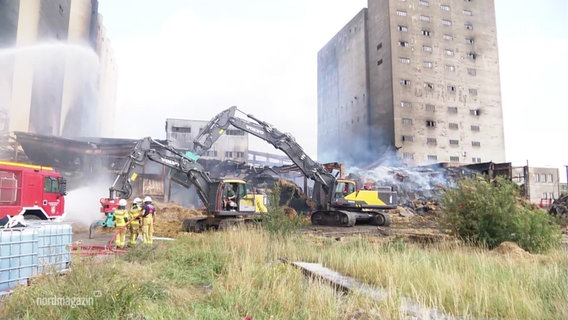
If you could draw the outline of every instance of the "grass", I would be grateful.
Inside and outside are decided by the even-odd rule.
[[[35,281],[32,286],[19,288],[3,302],[0,319],[171,319],[175,318],[200,319],[316,319],[396,319],[405,317],[400,310],[401,303],[407,298],[454,316],[469,318],[514,319],[553,319],[568,318],[568,261],[565,250],[552,251],[546,255],[529,255],[497,254],[492,251],[455,244],[441,244],[419,247],[400,241],[381,241],[376,238],[355,237],[341,241],[295,233],[276,237],[266,230],[255,228],[243,228],[233,231],[181,235],[176,241],[159,243],[155,248],[137,247],[122,257],[105,260],[85,259],[74,261],[74,270],[63,276],[46,276]],[[279,261],[282,256],[292,261],[316,262],[366,283],[386,289],[387,299],[374,301],[363,294],[339,292],[319,280],[306,278],[300,270]],[[91,298],[86,305],[74,306],[63,305],[55,306],[43,304],[46,297],[80,297]]]

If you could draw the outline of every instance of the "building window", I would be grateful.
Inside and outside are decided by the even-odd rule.
[[[553,175],[551,174],[547,174],[547,182],[553,183],[554,182],[553,179]],[[552,195],[551,193],[551,197],[552,199]]]
[[[403,17],[407,16],[407,12],[406,11],[398,10],[397,9],[396,14],[399,16],[403,16]]]
[[[450,11],[450,6],[448,5],[441,5],[440,8],[444,11]]]
[[[432,47],[424,45],[423,47],[423,51],[426,52],[432,53],[431,52],[433,51]]]
[[[474,43],[474,39],[472,38],[465,38],[465,43],[471,45],[475,44]]]
[[[477,56],[476,54],[477,53],[471,52],[467,54],[467,56],[470,60],[475,61]]]
[[[449,142],[450,145],[455,145],[453,146],[458,145],[459,145],[459,140],[454,139],[450,139]]]
[[[425,110],[431,112],[435,112],[435,105],[431,104],[426,104],[425,106]]]
[[[472,157],[472,163],[481,163],[481,158],[479,157]]]
[[[472,16],[472,11],[470,10],[464,9],[463,12],[464,15],[468,16]]]
[[[470,88],[469,90],[469,94],[473,96],[477,96],[478,92],[477,89],[474,89]]]
[[[468,75],[472,76],[476,76],[476,69],[474,68],[467,68],[467,71]]]
[[[436,127],[436,122],[432,120],[426,120],[426,127],[432,127],[430,128]]]
[[[429,69],[433,68],[433,62],[429,61],[424,61],[423,63],[423,67],[425,68],[429,68]]]
[[[473,30],[473,25],[471,23],[467,23],[465,24],[464,25],[465,29],[469,30]]]
[[[244,152],[236,152],[236,157],[239,158],[244,158]]]
[[[413,120],[409,118],[402,118],[402,124],[405,125],[411,125],[413,124]]]
[[[407,101],[401,101],[401,103],[400,103],[402,108],[410,108],[412,107],[412,103]]]
[[[426,22],[430,22],[431,20],[431,18],[429,16],[421,15],[420,18],[421,21]]]
[[[455,130],[459,128],[459,127],[458,123],[449,123],[448,126],[449,129]]]
[[[400,57],[399,60],[400,63],[405,64],[410,64],[410,58]]]
[[[406,41],[399,41],[399,46],[404,47],[408,47],[409,43]]]
[[[445,71],[450,72],[455,72],[456,69],[454,65],[445,65]]]
[[[450,93],[455,93],[457,91],[456,86],[450,85],[447,86],[447,91]]]
[[[427,138],[427,144],[430,145],[437,145],[437,139],[435,138]]]
[[[173,126],[172,128],[172,132],[179,133],[191,133],[191,127],[181,127]]]
[[[423,29],[422,31],[421,29],[422,35],[429,37],[430,37],[432,32],[429,30],[427,30]]]
[[[414,155],[415,154],[406,152],[404,153],[403,154],[403,159],[412,160],[414,159]]]
[[[408,30],[407,26],[399,25],[398,25],[397,29],[399,30],[397,31],[405,32],[409,31]]]
[[[411,80],[405,79],[401,79],[400,82],[401,85],[406,86],[410,86],[411,82]]]
[[[459,162],[460,160],[459,161],[459,156],[450,156],[450,162]]]
[[[233,155],[232,151],[225,151],[225,157],[230,158],[234,157],[233,156]]]
[[[452,21],[447,19],[443,19],[441,20],[442,24],[442,25],[446,26],[450,26],[452,25]]]
[[[419,5],[427,7],[429,6],[429,1],[424,0],[420,0],[419,3]]]
[[[446,55],[449,56],[454,56],[454,51],[449,49],[446,49],[444,50]]]
[[[427,155],[427,160],[432,161],[437,161],[437,155]]]
[[[447,109],[448,113],[455,114],[459,113],[458,112],[458,108],[454,106],[455,107],[448,107]]]
[[[480,147],[480,142],[478,141],[472,141],[472,147]]]
[[[480,126],[478,125],[471,125],[471,131],[477,132],[480,131]]]
[[[213,157],[217,157],[217,151],[215,150],[209,150],[207,151],[206,152],[206,156]]]
[[[444,34],[443,37],[443,39],[449,41],[453,40],[453,36],[448,34]]]
[[[424,84],[424,88],[428,89],[429,90],[433,90],[434,88],[434,84],[429,82],[425,82]]]
[[[413,142],[413,136],[409,135],[403,135],[402,137],[402,141],[405,142]]]
[[[470,115],[476,116],[480,116],[480,109],[470,109]]]
[[[383,59],[381,59],[377,61],[377,64],[378,66],[382,64],[383,63]]]
[[[377,51],[381,49],[382,47],[382,42],[378,44],[377,47]]]

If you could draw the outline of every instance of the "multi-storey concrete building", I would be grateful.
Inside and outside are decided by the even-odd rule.
[[[7,131],[19,131],[68,137],[91,136],[112,136],[116,86],[116,67],[110,43],[106,37],[99,13],[97,0],[49,0],[35,1],[13,0],[0,0],[0,66],[2,70],[0,74],[0,109],[4,116]]]
[[[207,159],[232,160],[246,162],[248,158],[248,134],[241,130],[230,126],[219,138],[207,152],[201,156]],[[170,145],[178,149],[191,149],[193,145],[193,140],[201,131],[201,129],[210,121],[198,120],[174,119],[168,118],[166,121],[166,139]]]
[[[318,52],[318,161],[341,161],[352,165],[365,166],[388,159],[394,155],[404,163],[411,165],[420,165],[438,162],[450,162],[458,164],[505,161],[504,133],[500,91],[500,81],[494,4],[492,0],[483,1],[469,0],[460,1],[438,0],[368,0],[368,8],[364,8]]]

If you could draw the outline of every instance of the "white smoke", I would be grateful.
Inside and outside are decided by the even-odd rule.
[[[69,191],[65,198],[66,202],[66,213],[64,221],[71,224],[85,227],[89,227],[94,221],[103,220],[104,214],[100,212],[101,205],[99,199],[108,197],[110,184],[101,183],[98,183],[80,187]]]

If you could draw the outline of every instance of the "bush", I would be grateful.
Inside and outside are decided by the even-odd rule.
[[[442,200],[443,211],[441,217],[441,223],[461,238],[469,242],[494,248],[504,241],[513,241],[526,250],[532,252],[543,252],[559,246],[561,242],[561,234],[559,226],[555,223],[552,217],[542,210],[532,207],[521,199],[519,186],[501,176],[491,182],[479,177],[464,179],[458,182],[457,188],[446,190]]]

